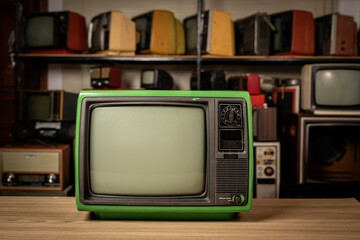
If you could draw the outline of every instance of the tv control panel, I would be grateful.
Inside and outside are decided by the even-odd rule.
[[[217,124],[218,134],[216,166],[216,205],[243,205],[247,203],[248,197],[248,185],[249,169],[248,152],[246,151],[248,142],[244,137],[247,133],[246,108],[245,103],[239,100],[235,101],[218,102],[218,122]]]

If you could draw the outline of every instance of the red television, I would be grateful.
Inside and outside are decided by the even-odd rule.
[[[271,23],[275,26],[276,30],[272,32],[271,41],[272,54],[279,55],[314,55],[315,47],[315,25],[313,16],[311,12],[298,10],[292,10],[271,15]]]
[[[25,17],[24,32],[23,36],[24,38],[24,50],[31,53],[41,53],[52,54],[50,53],[60,54],[79,53],[84,51],[87,49],[86,40],[86,33],[85,18],[82,16],[76,13],[68,11],[64,11],[60,12],[48,12],[29,15]]]

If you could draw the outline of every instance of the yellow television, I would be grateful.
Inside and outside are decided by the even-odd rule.
[[[135,22],[137,35],[137,46],[136,51],[140,54],[179,55],[185,53],[185,38],[184,29],[181,23],[176,19],[171,11],[163,10],[155,10],[142,14],[131,19]]]

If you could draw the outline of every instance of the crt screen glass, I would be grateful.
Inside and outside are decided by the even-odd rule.
[[[29,47],[50,47],[54,45],[54,17],[50,16],[40,16],[38,17],[33,17],[28,19],[26,25],[25,35],[26,45]]]
[[[26,101],[27,107],[27,116],[27,120],[47,120],[51,118],[51,96],[48,94],[30,94],[27,99],[27,103]]]
[[[315,103],[320,105],[335,106],[353,106],[360,105],[360,70],[342,69],[333,69],[331,70],[320,70],[316,72],[315,77]]]
[[[196,50],[197,46],[197,19],[196,17],[188,19],[185,23],[186,37],[186,45],[188,50]]]
[[[206,143],[205,112],[202,108],[196,107],[170,106],[102,106],[93,109],[91,113],[90,132],[90,178],[91,190],[96,194],[144,196],[170,196],[203,194],[205,187],[205,155]]]
[[[148,71],[143,71],[142,76],[142,83],[145,84],[154,84],[154,71],[152,70],[146,70]]]

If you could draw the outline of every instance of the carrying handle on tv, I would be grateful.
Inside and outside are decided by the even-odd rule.
[[[266,22],[272,31],[276,31],[276,28],[271,22],[267,16],[263,16],[264,21]]]
[[[92,45],[91,43],[91,39],[93,27],[93,23],[91,22],[90,21],[88,32],[88,49],[91,49]]]

